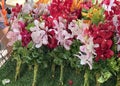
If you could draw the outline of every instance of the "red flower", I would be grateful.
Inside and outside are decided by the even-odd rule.
[[[120,15],[120,2],[116,0],[114,2],[114,4],[117,4],[111,7],[111,11],[107,12],[109,11],[105,11],[105,18],[108,20],[113,20],[111,19],[115,16],[113,15]],[[104,1],[109,3],[110,0],[106,0]]]
[[[101,59],[102,60],[104,60],[110,58],[114,55],[114,53],[111,49],[113,42],[112,40],[114,31],[115,29],[112,23],[112,25],[109,25],[109,21],[107,25],[106,21],[104,24],[100,24],[97,26],[94,25],[90,27],[90,31],[92,36],[93,36],[93,40],[95,44],[99,44],[99,47],[95,48],[97,56],[96,56],[95,60],[98,61]]]
[[[110,4],[110,0],[104,0],[103,2],[104,4],[109,5]]]
[[[49,5],[50,17],[52,17],[54,19],[58,20],[58,17],[61,17],[67,20],[67,22],[71,22],[74,18],[74,20],[80,17],[81,15],[81,8],[79,9],[77,9],[71,12],[71,8],[73,0],[53,0],[50,6]]]
[[[31,33],[29,32],[24,28],[25,29],[22,29],[21,33],[20,33],[22,37],[22,46],[24,47],[28,45],[28,44],[31,40]]]
[[[27,46],[30,41],[31,41],[31,33],[29,31],[25,29],[25,23],[21,21],[18,22],[18,23],[20,27],[20,33],[22,37],[22,46]]]
[[[19,5],[17,2],[16,7],[12,8],[12,12],[16,12],[19,13],[21,11],[22,5]]]
[[[56,31],[52,30],[48,32],[48,47],[53,49],[54,48],[58,47],[57,46],[57,40],[55,36],[55,32]]]
[[[52,28],[54,25],[53,20],[55,19],[53,17],[44,15],[43,17],[42,15],[42,19],[45,20],[45,26],[49,27],[47,28]]]
[[[25,23],[21,21],[18,21],[18,23],[20,27],[21,30],[25,28]]]
[[[85,0],[82,4],[81,2],[82,8],[83,8],[87,10],[89,10],[92,6],[92,1],[90,0]]]
[[[111,50],[110,49],[106,50],[101,50],[100,48],[96,50],[97,56],[95,59],[95,61],[99,61],[101,58],[101,60],[105,60],[111,58],[114,54],[115,53]]]
[[[103,40],[101,44],[101,48],[105,50],[110,49],[113,43],[112,40],[108,40],[104,39]]]
[[[72,0],[64,0],[66,1],[62,0],[53,0],[49,8],[51,16],[55,18],[58,18],[60,16],[65,17],[63,16],[67,17],[67,14],[71,13],[70,12],[70,8],[72,4]]]
[[[18,2],[14,8],[12,8],[13,17],[14,16],[18,17],[17,16],[19,12],[20,13],[22,9],[22,5],[19,5]]]
[[[73,85],[73,81],[71,80],[70,81],[69,79],[68,84],[71,86]]]

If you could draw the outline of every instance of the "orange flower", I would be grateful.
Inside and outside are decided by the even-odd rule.
[[[39,0],[37,3],[37,4],[42,3],[46,4],[50,1],[52,0]]]
[[[91,24],[91,20],[83,20],[83,22],[89,24],[90,25]]]
[[[72,6],[71,7],[71,11],[74,11],[76,9],[80,9],[81,8],[80,3],[84,2],[82,1],[84,0],[73,0]]]

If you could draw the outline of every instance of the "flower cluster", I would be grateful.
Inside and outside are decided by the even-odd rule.
[[[74,0],[76,1],[70,0],[53,0],[52,2],[47,4],[37,3],[36,7],[32,8],[30,3],[26,3],[22,8],[22,6],[18,4],[12,9],[11,22],[11,30],[12,31],[8,32],[7,36],[10,40],[11,41],[7,44],[9,45],[13,45],[16,41],[21,40],[22,44],[23,47],[28,45],[30,41],[34,41],[32,42],[34,43],[36,48],[40,48],[43,45],[45,45],[52,49],[56,48],[58,46],[63,46],[66,50],[70,50],[70,45],[71,47],[73,40],[78,40],[84,45],[80,46],[80,48],[79,55],[75,55],[80,58],[81,62],[81,64],[87,64],[91,67],[89,68],[92,69],[93,57],[97,61],[99,61],[99,59],[106,60],[104,59],[110,58],[114,55],[114,51],[110,49],[112,48],[113,42],[114,33],[118,33],[116,35],[118,47],[118,51],[119,51],[120,37],[119,39],[120,32],[119,28],[120,26],[119,24],[120,20],[119,16],[120,12],[118,11],[120,7],[120,2],[115,0],[108,2],[110,0],[108,0],[101,2],[101,6],[105,9],[104,15],[102,14],[100,6],[97,9],[97,6],[92,6],[92,2],[90,1],[83,1],[85,2]],[[82,18],[81,13],[85,16],[90,20],[88,21],[93,21],[94,16],[100,18],[98,15],[102,15],[105,17],[104,23],[100,23],[102,22],[96,20],[98,25],[95,24],[91,22],[92,23],[85,22],[88,20],[81,19],[83,20],[79,20]],[[83,13],[82,13],[82,9],[86,9],[88,12],[87,14]],[[99,13],[97,14],[94,15],[94,11],[95,12]]]
[[[119,53],[120,49],[120,29],[119,31],[120,25],[120,11],[119,13],[120,7],[120,2],[118,1],[114,1],[113,4],[115,5],[111,6],[111,10],[109,11],[105,11],[106,19],[106,21],[110,23],[110,25],[112,25],[115,29],[114,30],[115,35],[116,33],[115,37],[116,35],[117,46],[117,50]]]
[[[93,36],[94,43],[99,44],[99,47],[95,48],[95,50],[97,55],[95,59],[97,61],[100,59],[104,60],[108,58],[111,58],[114,54],[115,53],[111,50],[112,44],[113,46],[113,41],[112,40],[114,32],[113,33],[114,29],[114,26],[109,24],[110,23],[103,23],[105,24],[100,24],[97,26],[93,26],[95,25],[91,26],[91,30],[90,28],[91,32],[92,37]]]
[[[38,2],[34,5],[28,2],[24,4],[24,6],[17,4],[16,3],[16,7],[12,9],[12,12],[10,20],[10,26],[11,24],[10,30],[7,35],[7,37],[11,41],[7,44],[10,46],[14,46],[17,42],[19,42],[23,45],[21,45],[22,49],[28,50],[26,52],[33,55],[29,60],[34,59],[33,63],[34,62],[36,62],[40,63],[37,61],[42,59],[38,56],[42,51],[42,57],[44,57],[44,52],[49,57],[53,57],[49,60],[53,62],[56,61],[61,61],[61,63],[68,63],[69,65],[72,61],[76,61],[77,62],[72,62],[78,67],[77,61],[80,61],[79,65],[85,65],[87,64],[91,70],[94,69],[94,64],[100,65],[99,62],[104,61],[106,62],[112,58],[116,58],[116,62],[118,61],[115,54],[119,56],[120,50],[120,1],[116,0],[99,0],[101,1],[95,0],[82,0],[51,0],[53,1],[46,0],[43,2],[41,2],[45,0],[39,0],[39,2]],[[74,42],[79,40],[80,44],[75,44]],[[117,46],[117,48],[116,49],[113,47]],[[58,52],[63,52],[64,50],[64,53],[60,53]],[[35,55],[31,54],[35,52]],[[36,57],[35,59],[32,57]],[[62,68],[63,68],[62,64],[61,64]],[[32,45],[32,47],[29,46]],[[76,48],[74,47],[77,46]],[[17,51],[12,51],[15,52]],[[99,70],[99,65],[98,68]]]

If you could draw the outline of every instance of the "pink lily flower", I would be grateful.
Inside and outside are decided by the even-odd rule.
[[[22,39],[22,38],[19,32],[15,32],[9,31],[7,34],[7,38],[10,40],[8,44],[8,46],[12,46],[15,42]]]
[[[72,40],[71,39],[73,38],[72,34],[68,33],[65,29],[66,29],[66,26],[65,21],[66,23],[65,19],[64,19],[61,17],[59,17],[59,23],[57,20],[53,20],[54,24],[55,24],[54,27],[56,30],[56,38],[58,41],[58,45],[60,45],[65,46],[63,47],[67,50],[70,50],[70,45],[72,44]]]
[[[38,30],[33,32],[32,32],[31,36],[34,43],[35,43],[35,47],[38,48],[39,48],[43,45],[41,44],[47,45],[48,43],[48,38],[46,32],[43,30]]]
[[[43,45],[41,44],[47,45],[48,43],[48,39],[47,32],[45,32],[49,29],[46,27],[45,28],[45,23],[43,22],[40,23],[38,20],[36,20],[34,21],[35,27],[30,28],[31,32],[32,31],[31,35],[32,39],[35,44],[36,49],[37,48],[39,48]]]
[[[92,69],[92,65],[94,56],[96,55],[94,47],[95,48],[99,47],[99,45],[98,44],[94,44],[93,42],[93,38],[90,37],[86,43],[84,44],[86,45],[80,46],[80,51],[78,55],[74,55],[77,56],[79,59],[80,57],[81,63],[80,61],[81,65],[85,65],[88,64],[90,68],[91,69]]]
[[[18,20],[16,19],[15,18],[12,22],[11,28],[13,31],[14,32],[20,32],[20,25],[18,24]]]

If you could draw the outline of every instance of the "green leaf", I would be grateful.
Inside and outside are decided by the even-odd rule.
[[[33,21],[31,24],[30,22],[27,26],[27,30],[30,31],[30,28],[35,26]]]
[[[55,64],[59,65],[63,64],[63,60],[62,60],[59,58],[55,58],[54,61]]]
[[[93,3],[97,0],[92,0],[92,4]]]
[[[98,80],[98,82],[103,83],[109,79],[112,75],[109,71],[105,71],[105,73],[104,71]]]
[[[32,16],[28,14],[24,14],[23,17],[25,19],[31,20],[32,18]]]
[[[33,46],[33,42],[31,40],[27,46],[27,48],[32,48]]]
[[[22,43],[20,41],[16,41],[13,46],[13,50],[18,50],[19,47],[22,47]]]

